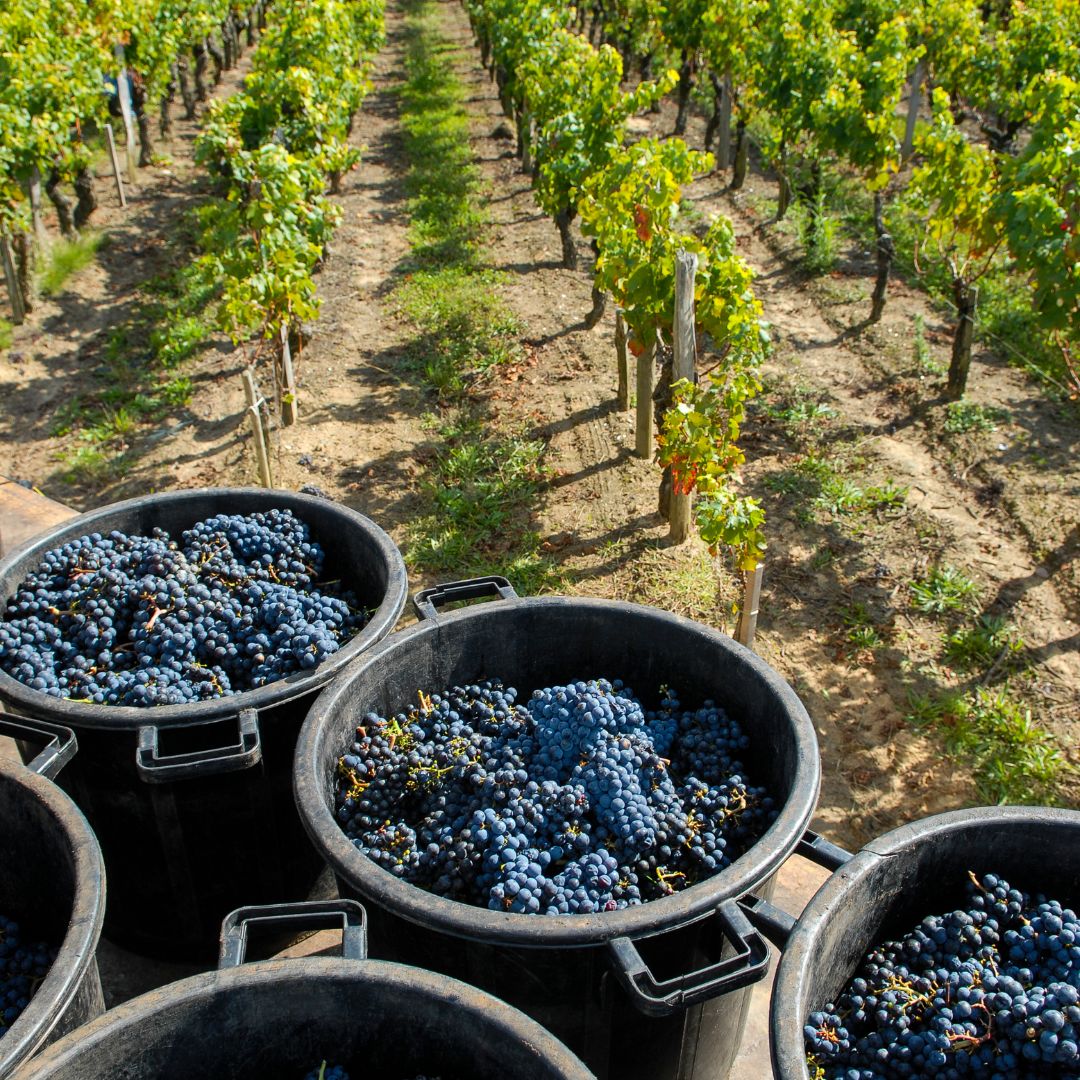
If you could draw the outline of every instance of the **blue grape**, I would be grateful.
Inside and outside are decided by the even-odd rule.
[[[45,942],[28,942],[24,940],[19,923],[0,914],[0,1039],[4,1036],[28,1004],[55,959],[57,950]]]
[[[0,626],[0,669],[32,688],[53,696],[98,704],[147,706],[187,703],[240,693],[318,666],[361,629],[368,617],[348,590],[317,583],[324,564],[324,551],[292,511],[275,509],[263,513],[213,516],[182,532],[179,543],[157,528],[149,536],[115,532],[82,536],[46,553],[37,569],[22,582],[8,602]]]
[[[1045,1077],[1076,1080],[1080,1073],[1080,922],[1075,912],[1055,900],[1018,891],[997,874],[971,875],[966,887],[966,906],[941,915],[929,915],[900,938],[880,943],[865,956],[854,977],[835,1000],[807,1017],[804,1034],[811,1075],[824,1080],[877,1080],[969,1077],[990,1080],[1033,1080]]]
[[[776,817],[775,803],[765,790],[749,783],[737,755],[749,745],[739,726],[712,701],[693,711],[684,711],[673,691],[662,689],[659,709],[649,712],[622,682],[597,679],[538,689],[522,705],[515,689],[491,679],[419,697],[418,705],[388,718],[367,713],[338,763],[335,802],[336,819],[357,848],[390,873],[441,896],[497,910],[525,914],[580,914],[622,909],[677,892],[722,870],[760,836]]]

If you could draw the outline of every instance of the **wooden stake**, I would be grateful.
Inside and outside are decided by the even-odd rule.
[[[0,237],[0,258],[3,264],[3,271],[13,313],[12,322],[16,325],[21,325],[25,319],[25,310],[16,272],[9,241],[6,235]]]
[[[242,373],[248,414],[251,424],[257,464],[262,485],[267,488],[272,488],[267,434],[263,422],[261,407],[264,399],[256,395],[254,378],[250,368],[246,368]]]
[[[626,326],[622,310],[617,307],[615,326],[615,345],[618,369],[618,383],[617,402],[619,410],[624,412],[629,410],[629,391],[628,384],[629,376],[627,354],[627,335]]]
[[[104,127],[107,144],[117,190],[121,208],[126,208],[127,202],[117,154],[113,130],[111,124],[106,123]]]
[[[732,97],[733,87],[730,72],[726,72],[723,77],[722,88],[722,98],[718,130],[718,146],[716,160],[720,169],[726,171],[731,163],[731,131]]]
[[[636,381],[636,440],[635,451],[638,457],[651,461],[653,449],[653,393],[655,341],[645,348],[637,358]]]
[[[926,75],[926,66],[924,60],[920,59],[917,63],[912,77],[905,133],[901,151],[902,160],[908,160],[913,150],[914,138],[917,120],[921,99],[921,87]]]
[[[129,183],[134,186],[137,182],[135,127],[123,45],[117,43],[114,47],[114,54],[119,66],[119,72],[117,77],[118,97],[126,134],[126,154]]]
[[[736,640],[748,648],[752,648],[756,630],[763,571],[763,563],[758,563],[754,570],[744,572],[744,597],[735,634]]]
[[[50,245],[49,237],[46,231],[42,214],[42,198],[41,177],[38,167],[34,166],[31,171],[28,186],[35,243],[40,254],[44,255],[48,252]]]
[[[283,426],[289,426],[297,422],[298,416],[298,397],[293,372],[292,358],[287,325],[282,325],[280,330],[282,377],[281,412]]]
[[[683,379],[693,381],[696,371],[696,349],[694,287],[698,259],[696,254],[679,249],[676,254],[675,304],[673,334],[674,352],[672,374],[673,382]],[[669,539],[676,544],[684,543],[690,535],[692,495],[677,493],[673,490],[670,498],[669,521]]]

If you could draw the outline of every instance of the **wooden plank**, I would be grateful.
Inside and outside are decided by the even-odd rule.
[[[39,492],[26,488],[6,477],[0,477],[0,555],[5,555],[29,540],[53,528],[57,525],[77,515],[78,511],[51,499]]]

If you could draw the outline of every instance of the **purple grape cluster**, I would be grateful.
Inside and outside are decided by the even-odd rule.
[[[673,691],[664,691],[659,707],[649,712],[623,683],[599,679],[536,690],[524,706],[517,703],[517,691],[493,680],[420,696],[418,705],[389,719],[368,713],[338,765],[335,803],[338,822],[356,846],[387,871],[415,885],[454,900],[519,913],[571,914],[615,910],[672,894],[722,870],[761,835],[776,816],[773,800],[763,788],[751,786],[739,757],[749,743],[738,724],[711,700],[695,711],[683,710]]]
[[[98,704],[147,706],[184,703],[239,693],[319,665],[364,625],[368,617],[352,594],[331,584],[318,584],[325,556],[306,524],[287,509],[260,513],[213,516],[184,531],[178,543],[158,528],[147,536],[118,532],[82,536],[46,553],[37,569],[23,581],[8,602],[0,630],[0,668],[15,679],[50,696]]]
[[[19,924],[0,914],[0,1039],[4,1036],[27,1005],[56,958],[56,949],[44,942],[23,942]]]
[[[804,1030],[810,1076],[819,1080],[960,1080],[968,1077],[989,1080],[1032,1080],[1046,1078],[1077,1080],[1080,1072],[1080,923],[1076,912],[1045,896],[1021,893],[996,874],[971,875],[964,907],[942,915],[931,915],[900,939],[886,942],[870,952],[836,1002],[808,1015]]]

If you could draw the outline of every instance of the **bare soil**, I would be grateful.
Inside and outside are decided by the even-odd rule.
[[[753,213],[769,180],[755,172],[743,193],[731,193],[719,172],[695,184],[690,194],[700,213],[730,215],[778,344],[765,372],[768,391],[746,430],[745,489],[762,500],[769,515],[769,545],[756,650],[795,686],[814,720],[821,745],[823,784],[816,825],[840,844],[855,845],[907,820],[977,801],[970,774],[944,757],[939,739],[904,722],[910,691],[973,681],[940,663],[940,625],[910,611],[908,584],[938,560],[954,564],[981,582],[983,609],[1008,614],[1022,632],[1029,669],[1017,679],[1038,720],[1052,727],[1076,762],[1080,652],[1076,417],[991,353],[980,350],[972,369],[969,400],[1007,408],[1011,418],[992,432],[946,437],[940,388],[912,362],[914,316],[923,315],[934,356],[948,359],[948,325],[918,289],[894,281],[884,320],[874,328],[857,327],[868,306],[871,259],[854,251],[832,275],[810,280],[787,240]],[[582,271],[562,270],[557,231],[538,209],[458,5],[442,7],[445,30],[461,46],[454,62],[467,87],[475,159],[487,186],[489,262],[506,274],[505,298],[526,329],[519,361],[500,369],[479,388],[496,421],[545,439],[552,476],[534,522],[577,593],[654,603],[730,631],[739,581],[696,540],[671,549],[656,509],[658,468],[633,456],[633,415],[616,410],[612,310],[593,331],[581,322],[590,305],[589,252],[581,242]],[[435,436],[425,418],[440,408],[405,363],[411,330],[395,311],[390,293],[408,251],[397,88],[402,80],[402,17],[392,9],[371,93],[352,134],[365,156],[337,196],[344,216],[319,282],[323,310],[299,362],[301,423],[276,433],[274,485],[294,489],[308,483],[375,518],[400,543],[422,503],[417,481]],[[61,484],[55,459],[71,442],[48,434],[57,408],[93,375],[104,334],[125,316],[180,210],[202,191],[189,156],[193,128],[179,121],[169,169],[151,170],[129,213],[101,212],[111,243],[57,301],[42,301],[0,365],[2,472],[33,480],[54,498],[82,509],[157,489],[255,483],[240,377],[243,355],[224,344],[207,350],[187,371],[197,387],[188,409],[133,439],[134,464],[122,479],[94,491]],[[790,402],[797,392],[828,405],[835,415],[820,418],[820,438],[844,474],[861,486],[891,482],[907,488],[906,506],[855,516],[814,511],[776,490],[776,480],[806,455],[805,440],[763,406]],[[844,638],[843,612],[857,601],[868,606],[885,642],[882,647],[852,653]],[[658,135],[671,132],[673,113],[669,107],[638,125]],[[700,147],[704,121],[697,117],[687,138]]]

